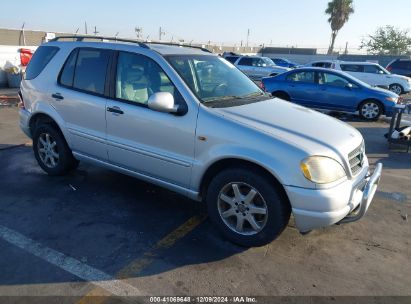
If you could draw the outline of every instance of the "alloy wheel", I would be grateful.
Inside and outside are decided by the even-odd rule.
[[[380,109],[378,105],[376,103],[372,102],[367,102],[369,103],[365,103],[361,108],[361,112],[362,116],[368,119],[374,119],[378,117],[380,113]]]
[[[239,182],[234,183],[229,183],[223,187],[218,196],[218,211],[221,218],[228,227],[235,232],[242,235],[254,235],[261,231],[267,223],[268,213],[267,205],[264,199],[257,189],[245,183]]]
[[[42,133],[39,138],[37,145],[38,153],[41,160],[48,168],[55,168],[57,165],[59,161],[59,156],[57,143],[53,137],[50,134],[46,133]]]

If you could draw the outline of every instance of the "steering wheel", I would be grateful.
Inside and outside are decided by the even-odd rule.
[[[217,95],[217,96],[221,95],[221,96],[225,94],[228,87],[226,83],[222,83],[218,85],[213,89],[213,92],[212,90],[213,95]]]

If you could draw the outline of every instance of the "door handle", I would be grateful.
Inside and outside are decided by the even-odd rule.
[[[52,98],[60,100],[62,100],[65,98],[59,93],[55,93],[51,95],[52,97]]]
[[[107,111],[115,114],[124,114],[124,113],[119,107],[115,106],[113,107],[107,107]]]

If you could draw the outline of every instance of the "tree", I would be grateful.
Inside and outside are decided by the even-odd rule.
[[[378,28],[374,35],[368,35],[367,39],[363,39],[361,43],[360,49],[366,49],[368,53],[374,54],[385,55],[400,55],[411,54],[411,39],[408,35],[408,30],[401,30],[393,26],[387,25],[387,26]]]
[[[332,54],[333,52],[336,38],[339,32],[345,24],[349,19],[350,15],[354,13],[353,0],[333,0],[328,3],[328,6],[325,12],[327,14],[330,16],[328,20],[330,24],[332,32],[331,35],[331,42],[328,50],[328,54]]]

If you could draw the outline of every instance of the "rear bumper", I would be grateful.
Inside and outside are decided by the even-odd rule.
[[[30,113],[30,112],[25,109],[20,109],[19,112],[19,116],[20,120],[19,124],[22,131],[30,138],[32,137],[31,134],[29,123],[31,114]]]
[[[369,176],[367,171],[358,178],[355,183],[347,181],[331,189],[304,189],[292,187],[286,187],[286,191],[291,202],[297,228],[302,232],[306,232],[317,228],[324,227],[339,223],[346,223],[356,221],[362,218],[366,213],[376,192],[381,175],[382,169],[382,164],[378,164],[372,176]]]

